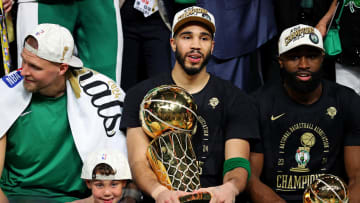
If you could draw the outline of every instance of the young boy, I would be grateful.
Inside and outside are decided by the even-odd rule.
[[[122,196],[122,190],[125,185],[127,180],[131,179],[131,174],[129,165],[127,160],[120,151],[112,150],[101,150],[90,154],[85,161],[82,169],[81,178],[85,180],[87,187],[92,191],[92,195],[88,198],[76,201],[73,203],[118,203]]]

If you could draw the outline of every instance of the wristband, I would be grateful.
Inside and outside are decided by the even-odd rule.
[[[251,175],[250,163],[247,159],[240,157],[234,157],[236,158],[232,158],[225,160],[224,164],[223,173],[223,177],[224,177],[226,173],[236,168],[240,168],[239,167],[243,168],[248,172],[248,176],[247,180],[249,180]]]
[[[160,186],[159,186],[154,190],[151,192],[151,196],[152,196],[155,201],[157,197],[162,191],[167,190],[168,189],[164,186],[162,185]]]

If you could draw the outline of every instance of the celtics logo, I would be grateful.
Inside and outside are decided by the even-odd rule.
[[[299,167],[300,165],[300,168],[305,168],[310,159],[310,155],[309,151],[308,151],[305,149],[299,149],[301,148],[300,146],[296,153],[295,158],[295,159],[298,164]]]
[[[298,148],[295,155],[295,159],[298,165],[299,166],[295,168],[291,168],[290,171],[295,172],[307,172],[310,170],[307,168],[306,167],[310,160],[310,148],[315,145],[316,140],[314,135],[312,133],[308,132],[307,132],[303,134],[300,139],[300,142],[302,146]]]
[[[207,19],[207,20],[211,21],[211,17],[206,13],[204,13],[203,12],[202,17]]]
[[[349,6],[351,12],[354,13],[355,11],[354,7],[359,8],[360,8],[360,0],[345,0],[344,4],[345,6]]]
[[[309,36],[309,38],[311,41],[312,42],[315,44],[318,44],[319,43],[319,39],[317,35],[314,33],[310,33]]]

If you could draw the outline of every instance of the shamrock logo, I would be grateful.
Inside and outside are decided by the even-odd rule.
[[[351,12],[354,13],[355,11],[354,7],[359,8],[360,8],[360,0],[345,0],[344,4],[345,6],[349,6]]]

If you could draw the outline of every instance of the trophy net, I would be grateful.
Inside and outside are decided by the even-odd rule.
[[[177,131],[170,131],[154,139],[150,144],[148,148],[147,155],[150,164],[158,178],[161,184],[172,190],[178,190],[190,192],[200,188],[200,183],[199,172],[198,166],[196,161],[196,157],[192,147],[190,135],[183,132]]]

